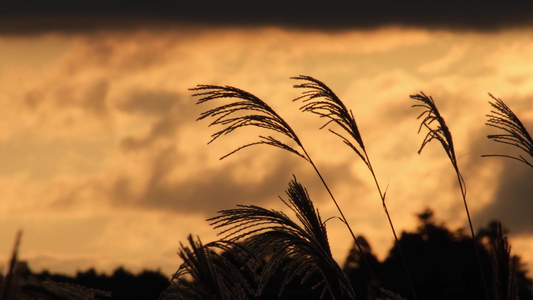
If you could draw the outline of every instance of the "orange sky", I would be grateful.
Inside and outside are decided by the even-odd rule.
[[[422,91],[434,97],[452,132],[459,161],[467,185],[469,203],[476,227],[485,226],[490,219],[500,218],[510,230],[512,249],[533,266],[533,231],[531,195],[532,170],[511,160],[479,158],[481,154],[506,151],[486,139],[485,116],[489,111],[487,91],[504,100],[530,129],[533,122],[532,91],[533,31],[520,29],[481,33],[387,27],[369,30],[348,30],[336,32],[302,31],[273,27],[235,28],[186,27],[172,30],[149,29],[15,36],[0,36],[0,240],[0,262],[7,262],[17,229],[24,230],[19,257],[29,261],[32,268],[71,273],[91,266],[108,271],[121,264],[131,269],[158,268],[170,275],[180,265],[175,251],[190,232],[206,242],[215,239],[215,233],[204,220],[236,204],[255,204],[283,210],[277,196],[283,194],[293,173],[308,188],[324,220],[337,214],[310,167],[293,155],[268,147],[250,148],[219,162],[218,158],[251,139],[250,132],[237,133],[206,146],[215,128],[207,128],[208,122],[195,122],[201,111],[212,107],[196,107],[188,89],[200,83],[233,85],[249,91],[271,104],[294,128],[329,183],[356,233],[364,235],[381,258],[392,245],[392,236],[369,172],[351,151],[327,131],[319,132],[320,122],[311,116],[298,113],[298,105],[289,101],[299,95],[289,77],[303,74],[313,76],[328,84],[353,111],[382,187],[388,186],[388,207],[398,231],[416,227],[415,214],[427,207],[434,209],[437,219],[455,228],[466,225],[466,218],[451,166],[440,146],[431,144],[420,156],[416,154],[424,135],[417,135],[418,123],[409,95]],[[335,257],[342,263],[350,246],[348,233],[338,221],[330,221],[327,228]]]

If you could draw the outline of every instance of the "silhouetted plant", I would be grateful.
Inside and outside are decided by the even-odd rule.
[[[386,192],[382,191],[373,168],[354,117],[352,111],[347,109],[345,105],[328,86],[313,77],[300,75],[291,79],[307,81],[305,83],[294,85],[295,88],[305,89],[302,96],[298,97],[294,101],[301,100],[304,104],[300,109],[304,112],[310,112],[324,118],[329,119],[320,129],[324,128],[331,123],[335,123],[345,131],[355,142],[355,144],[341,134],[331,129],[328,130],[336,135],[358,155],[365,164],[371,173],[380,196],[383,208],[386,215],[394,237],[399,252],[412,294],[414,299],[417,299],[417,295],[401,248],[398,244],[398,238],[390,215],[386,205]],[[366,260],[366,255],[362,257]]]
[[[533,157],[533,140],[525,127],[519,119],[507,105],[502,100],[495,97],[491,94],[488,95],[495,101],[489,103],[492,107],[491,114],[486,115],[488,118],[486,125],[502,130],[504,133],[487,135],[487,137],[499,143],[507,144],[515,147],[527,153],[531,157]],[[484,157],[493,157],[495,156],[504,157],[520,161],[531,167],[533,167],[532,163],[521,155],[515,156],[499,154],[481,155]]]
[[[290,182],[287,192],[288,199],[279,198],[295,213],[298,221],[294,221],[282,212],[253,205],[239,205],[235,208],[220,211],[218,215],[208,220],[213,227],[219,231],[220,240],[205,245],[189,237],[189,246],[182,245],[179,254],[184,262],[174,276],[171,286],[163,293],[162,298],[193,299],[245,299],[271,297],[273,286],[280,298],[287,288],[297,281],[317,291],[321,299],[355,299],[354,287],[332,256],[325,226],[306,190],[294,177]],[[224,99],[228,101],[202,113],[198,120],[213,118],[210,125],[219,125],[223,128],[214,133],[209,143],[240,128],[249,127],[261,128],[274,133],[273,135],[260,135],[258,140],[241,146],[221,157],[223,159],[249,146],[265,144],[289,151],[310,163],[326,189],[340,214],[339,218],[347,227],[360,254],[353,261],[358,265],[363,259],[375,284],[377,279],[366,257],[372,257],[369,245],[365,244],[366,253],[361,246],[363,239],[357,239],[339,205],[318,169],[296,134],[286,121],[262,100],[248,92],[231,86],[199,85],[191,89],[200,104]],[[315,114],[327,120],[321,129],[331,124],[339,126],[345,133],[328,129],[350,147],[369,169],[378,191],[395,240],[395,247],[406,272],[413,299],[417,296],[395,229],[386,205],[386,193],[379,184],[353,114],[327,85],[310,76],[300,76],[292,78],[305,82],[293,86],[305,91],[293,101],[302,101],[301,111]],[[479,249],[480,245],[475,235],[466,199],[466,185],[459,168],[451,134],[432,98],[422,93],[410,97],[422,103],[412,106],[426,109],[417,117],[422,120],[418,132],[424,128],[428,130],[418,153],[433,140],[439,141],[451,162],[456,174],[469,223],[472,239],[461,243],[461,250],[464,245],[475,247],[480,275],[486,299],[490,299]],[[490,104],[498,110],[489,121],[490,125],[504,130],[511,135],[493,135],[488,137],[496,141],[513,145],[531,154],[531,139],[519,121],[498,99],[497,104]],[[509,248],[505,238],[501,235],[494,249],[494,257],[499,259],[498,265],[493,268],[501,271],[492,281],[502,285],[493,292],[511,298],[516,294],[513,283],[512,265],[503,263],[509,255]],[[372,299],[400,299],[400,296],[376,286],[371,292]],[[533,166],[521,156],[516,159]],[[402,239],[409,239],[413,236],[402,234]],[[274,282],[281,278],[280,287]],[[423,230],[434,228],[427,224]],[[479,278],[475,277],[470,280],[477,283]],[[519,139],[514,132],[522,133]],[[489,258],[483,256],[485,264]]]
[[[507,237],[503,231],[502,228],[501,222],[497,222],[496,238],[490,243],[493,271],[493,292],[495,300],[508,300],[517,299],[518,293],[518,288],[516,272],[517,266],[517,259],[512,257],[510,253],[510,248]]]
[[[247,248],[254,252],[257,257],[270,257],[261,274],[258,294],[260,294],[275,272],[280,266],[284,265],[285,277],[280,292],[282,294],[286,285],[294,280],[296,276],[301,276],[304,284],[312,275],[319,274],[321,279],[313,288],[321,288],[320,295],[330,294],[331,299],[355,299],[355,295],[350,284],[345,275],[333,258],[329,244],[325,226],[304,187],[294,179],[290,183],[287,192],[288,200],[281,199],[295,214],[301,225],[295,222],[282,212],[251,205],[241,205],[235,209],[222,210],[217,217],[209,219],[214,227],[222,230],[219,234],[225,234],[224,240],[236,241],[243,239]]]
[[[221,136],[228,134],[239,128],[250,126],[271,130],[280,134],[294,143],[299,147],[299,151],[278,139],[271,136],[259,136],[259,141],[244,145],[221,157],[221,160],[242,149],[253,145],[264,144],[280,148],[286,150],[299,156],[309,162],[313,168],[323,184],[339,212],[341,220],[345,224],[358,248],[362,255],[363,252],[354,233],[337,201],[323,177],[296,134],[285,120],[278,115],[275,111],[262,100],[249,92],[230,86],[204,85],[198,85],[197,87],[190,89],[196,92],[192,95],[200,98],[196,104],[206,103],[213,100],[225,98],[238,100],[217,107],[202,113],[198,120],[205,119],[209,117],[215,118],[210,125],[222,125],[223,129],[213,134],[210,143]],[[369,272],[374,276],[372,271],[367,263]]]
[[[16,278],[14,275],[15,267],[17,262],[18,252],[19,247],[22,234],[21,229],[17,233],[11,257],[9,263],[7,273],[5,278],[0,286],[0,290],[2,297],[1,299],[8,299],[14,297],[13,295],[16,295],[17,291],[16,290],[20,284],[20,278]]]
[[[427,96],[422,92],[419,94],[409,96],[414,100],[422,102],[422,104],[416,104],[412,107],[421,107],[425,109],[418,117],[417,119],[423,119],[418,130],[419,134],[422,128],[426,128],[428,131],[418,152],[420,154],[424,147],[433,140],[439,141],[445,151],[451,162],[456,174],[469,224],[472,240],[476,240],[472,223],[466,199],[466,187],[465,182],[459,170],[451,132],[449,130],[444,119],[438,110],[432,97]],[[489,294],[487,285],[479,252],[476,247],[474,247],[482,281],[485,293],[486,299],[489,299]]]
[[[230,99],[240,99],[241,101],[230,102],[229,104],[221,105],[215,108],[202,113],[198,120],[204,119],[211,116],[216,119],[211,122],[210,126],[217,125],[223,125],[223,129],[213,134],[210,143],[221,136],[226,135],[239,128],[251,126],[272,130],[281,134],[298,145],[301,149],[303,146],[299,139],[290,126],[267,104],[259,98],[243,90],[229,86],[203,85],[199,85],[191,90],[199,92],[192,94],[200,98],[196,104],[205,103],[217,99],[225,98]],[[271,136],[259,136],[259,141],[244,145],[225,155],[219,159],[222,159],[242,149],[253,145],[262,144],[269,145],[283,149],[293,153],[307,160],[310,159],[292,147],[285,143]],[[245,115],[234,116],[241,112]]]
[[[214,299],[226,300],[239,299],[246,299],[255,294],[255,288],[254,286],[256,270],[251,269],[259,265],[246,249],[234,243],[230,243],[226,241],[218,241],[203,245],[199,239],[195,242],[191,235],[188,236],[189,246],[181,245],[180,249],[178,254],[184,262],[173,276],[170,287],[162,294],[161,299],[174,299],[191,300]],[[223,250],[226,255],[222,255],[214,250]]]

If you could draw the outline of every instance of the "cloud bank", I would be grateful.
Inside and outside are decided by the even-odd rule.
[[[423,91],[434,97],[454,136],[457,154],[467,182],[472,212],[478,226],[495,217],[501,217],[511,231],[522,234],[524,250],[531,222],[522,214],[527,208],[528,174],[500,161],[477,158],[493,147],[484,137],[485,114],[489,112],[487,90],[504,100],[526,120],[531,120],[532,70],[522,63],[532,57],[533,50],[528,29],[481,33],[397,28],[328,32],[265,27],[212,29],[201,26],[192,28],[90,31],[26,37],[2,37],[4,62],[0,67],[0,112],[0,188],[2,192],[0,229],[23,228],[28,232],[26,253],[40,262],[38,266],[47,267],[32,248],[54,253],[54,269],[65,257],[65,269],[92,260],[96,265],[111,268],[109,261],[142,266],[154,261],[176,269],[175,250],[188,233],[199,234],[206,242],[216,237],[204,220],[220,210],[239,204],[256,204],[283,210],[278,194],[282,196],[293,173],[306,185],[325,219],[338,214],[309,166],[292,154],[266,147],[249,148],[220,162],[218,158],[256,137],[258,131],[235,133],[206,146],[215,129],[195,120],[201,111],[212,107],[197,106],[188,89],[200,83],[234,85],[249,91],[267,101],[293,126],[325,177],[357,232],[368,237],[378,253],[384,254],[392,244],[387,221],[367,169],[341,141],[326,130],[318,130],[324,121],[298,112],[298,103],[290,102],[301,92],[293,89],[289,77],[304,73],[324,81],[352,109],[382,187],[387,187],[388,208],[399,231],[415,227],[414,215],[429,206],[435,210],[438,218],[455,227],[467,224],[452,168],[438,145],[429,145],[420,156],[416,153],[424,136],[416,133],[419,125],[409,95]],[[347,253],[346,230],[331,220],[333,253],[341,262]],[[72,243],[76,236],[87,236],[85,243]],[[9,253],[10,245],[0,245],[0,253]],[[35,236],[50,236],[48,242]],[[79,257],[68,256],[73,252],[81,253]],[[504,202],[517,204],[506,208]]]
[[[177,1],[169,2],[93,1],[85,3],[77,3],[55,0],[39,5],[25,1],[7,1],[0,13],[0,32],[7,34],[35,34],[49,31],[72,32],[96,31],[108,29],[127,30],[154,27],[159,29],[190,25],[255,27],[256,26],[277,26],[300,29],[327,30],[371,29],[386,26],[401,26],[440,29],[490,31],[531,26],[533,4],[528,1],[480,1],[476,0],[460,1],[393,1],[389,0],[375,1],[337,1],[320,4],[314,4],[307,1],[291,1],[283,4],[270,1],[227,1],[223,3],[213,0],[190,2]]]

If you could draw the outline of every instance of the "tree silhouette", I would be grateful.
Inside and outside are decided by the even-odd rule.
[[[452,231],[443,224],[437,224],[432,211],[428,209],[417,215],[420,224],[415,232],[403,232],[399,241],[404,250],[405,256],[413,272],[413,280],[417,291],[422,299],[482,299],[483,289],[478,272],[477,262],[473,259],[469,259],[465,253],[471,253],[474,245],[479,251],[489,285],[495,289],[492,295],[492,299],[513,299],[506,295],[512,295],[511,286],[505,282],[503,291],[498,289],[502,282],[496,283],[495,278],[499,278],[503,274],[508,274],[502,278],[511,278],[510,274],[516,274],[514,282],[516,292],[520,299],[525,300],[533,299],[531,293],[532,281],[527,278],[524,266],[520,264],[518,256],[503,258],[501,266],[513,261],[516,267],[512,270],[497,269],[494,261],[498,255],[494,247],[502,238],[505,231],[498,231],[498,222],[490,222],[486,228],[480,229],[475,244],[471,238],[464,234],[463,229]],[[395,251],[391,249],[387,258],[376,267],[379,284],[387,289],[397,292],[402,295],[408,295],[410,289],[398,282],[397,278],[402,275],[398,272],[401,262]],[[345,264],[345,269],[353,285],[358,286],[360,282],[366,280],[359,274],[359,267],[351,262],[357,260],[357,253],[350,251]],[[358,288],[358,295],[364,299],[368,295]],[[373,253],[369,252],[369,257],[374,257]]]
[[[159,299],[161,292],[167,288],[169,284],[169,279],[159,271],[144,270],[137,274],[134,274],[120,266],[110,275],[103,273],[99,273],[93,268],[84,271],[80,271],[74,276],[70,276],[59,274],[51,274],[48,270],[32,275],[36,278],[42,281],[51,281],[62,284],[71,284],[93,289],[104,291],[112,297],[100,297],[97,299],[114,299],[125,300],[129,299],[134,300],[154,300]]]

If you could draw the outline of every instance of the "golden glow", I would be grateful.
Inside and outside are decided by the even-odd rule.
[[[297,104],[289,102],[300,93],[292,88],[291,76],[306,74],[326,82],[353,111],[382,187],[388,186],[388,207],[398,231],[415,228],[415,214],[427,207],[434,209],[437,218],[452,226],[464,226],[466,219],[451,167],[438,145],[429,146],[421,156],[415,154],[424,136],[415,134],[419,124],[409,96],[422,90],[435,98],[453,133],[474,216],[493,202],[502,165],[512,163],[477,158],[491,146],[484,138],[484,116],[489,110],[487,92],[493,92],[531,122],[533,74],[529,63],[533,47],[524,30],[484,34],[394,28],[336,33],[301,32],[274,28],[249,29],[181,29],[162,31],[150,30],[0,39],[0,240],[0,261],[6,261],[16,229],[24,229],[20,256],[35,269],[46,268],[68,273],[94,265],[107,271],[121,264],[131,268],[160,268],[170,275],[179,264],[175,251],[188,234],[200,235],[205,242],[216,237],[204,220],[219,209],[232,207],[236,203],[248,203],[280,208],[276,195],[282,195],[293,173],[307,185],[325,220],[337,213],[308,166],[291,155],[263,147],[246,150],[221,162],[217,159],[253,136],[237,134],[205,146],[215,128],[207,128],[207,122],[194,122],[201,111],[209,107],[196,107],[187,89],[201,83],[234,85],[249,91],[268,101],[293,125],[326,177],[357,233],[366,236],[377,254],[383,258],[392,243],[392,236],[368,171],[342,143],[326,131],[318,132],[320,121],[299,113]],[[342,262],[350,246],[345,229],[333,221],[328,223],[334,256]],[[522,234],[517,250],[532,248],[533,238]],[[482,215],[479,220],[498,217]],[[532,229],[511,228],[511,232]],[[531,265],[533,258],[524,255]]]

